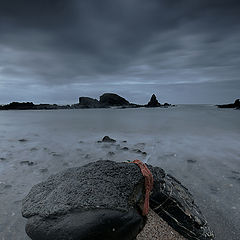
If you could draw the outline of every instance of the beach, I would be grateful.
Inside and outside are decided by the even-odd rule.
[[[141,232],[137,237],[137,240],[143,240],[147,239],[156,240],[162,239],[160,240],[187,240],[172,228],[162,219],[151,209],[150,210],[147,216],[147,220],[146,224],[144,228]]]
[[[25,240],[29,239],[25,233],[24,228],[26,221],[21,215],[21,202],[33,185],[45,180],[51,175],[67,168],[81,166],[87,163],[103,159],[118,161],[124,161],[137,159],[162,168],[182,182],[190,191],[215,233],[217,240],[238,240],[240,236],[239,226],[240,222],[240,128],[239,124],[240,110],[220,109],[212,105],[179,105],[175,107],[150,109],[141,108],[137,109],[102,109],[50,110],[0,111],[0,144],[1,148],[0,159],[0,240]],[[106,134],[117,141],[114,143],[107,143],[99,142]]]

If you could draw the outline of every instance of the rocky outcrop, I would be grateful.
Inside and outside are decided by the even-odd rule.
[[[150,102],[149,100],[148,104],[144,105],[144,107],[149,107],[147,108],[156,107],[162,107],[167,108],[171,106],[175,106],[168,103],[160,104],[157,99],[154,93],[151,97]]]
[[[168,103],[164,103],[163,105],[164,107],[168,107],[172,106],[172,105]]]
[[[12,102],[12,103],[4,105],[0,107],[0,110],[44,110],[61,109],[69,109],[71,108],[70,105],[65,105],[61,106],[56,104],[34,104],[31,102]]]
[[[71,109],[71,106],[69,105],[65,105],[49,104],[38,104],[37,106],[36,104],[34,109],[39,110],[47,110],[62,109]]]
[[[130,104],[127,100],[120,96],[116,94],[112,93],[104,93],[104,94],[100,96],[100,104],[104,105],[105,106],[129,106]]]
[[[100,102],[96,99],[95,99],[88,97],[80,97],[79,100],[79,105],[86,108],[97,108],[101,107],[101,106]]]
[[[12,103],[2,106],[2,109],[7,110],[21,110],[34,109],[35,107],[35,105],[31,102],[10,102]]]
[[[240,107],[240,100],[238,99],[236,99],[234,103],[221,105],[216,105],[220,108],[235,108],[239,109]]]
[[[5,105],[0,105],[0,110],[41,110],[62,109],[73,109],[94,108],[108,108],[112,107],[123,108],[129,108],[150,107],[168,107],[173,105],[166,103],[163,105],[160,104],[156,98],[157,97],[153,94],[150,100],[147,105],[142,105],[131,103],[124,98],[116,94],[112,93],[104,93],[104,94],[100,96],[100,101],[97,101],[99,100],[88,97],[80,97],[79,99],[79,103],[70,105],[45,104],[34,104],[31,102],[13,102],[9,104]]]
[[[49,178],[44,182],[38,184],[32,188],[30,192],[23,201],[22,214],[28,219],[26,227],[27,234],[34,240],[66,240],[70,239],[75,240],[103,240],[118,239],[133,240],[143,228],[146,220],[142,213],[142,209],[145,197],[145,181],[140,169],[135,163],[119,163],[107,160],[94,162],[81,167],[68,169]],[[212,233],[208,227],[206,221],[201,212],[195,203],[192,196],[184,186],[174,178],[166,174],[163,169],[147,165],[153,175],[154,183],[152,193],[150,196],[150,207],[173,227],[179,232],[189,239],[194,239],[205,240],[214,238]]]
[[[146,106],[147,107],[160,107],[161,105],[158,101],[154,93],[153,95],[152,95],[150,100]]]

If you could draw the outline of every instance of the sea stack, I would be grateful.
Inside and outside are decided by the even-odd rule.
[[[147,107],[160,107],[161,105],[158,101],[154,93],[153,95],[152,95],[150,100],[146,106]]]

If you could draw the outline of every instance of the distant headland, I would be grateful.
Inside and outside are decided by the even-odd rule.
[[[216,105],[220,108],[231,108],[240,109],[240,100],[238,99],[236,99],[234,103],[227,104],[221,105]]]
[[[110,108],[114,107],[119,108],[137,108],[144,107],[149,108],[162,107],[167,108],[165,107],[175,106],[168,103],[164,103],[164,104],[159,103],[154,93],[153,95],[152,95],[148,103],[144,105],[137,104],[133,103],[131,103],[127,100],[124,98],[114,93],[103,93],[105,94],[101,95],[99,100],[93,98],[87,97],[79,97],[79,102],[76,104],[68,105],[46,104],[35,104],[32,102],[12,102],[8,104],[4,105],[0,105],[0,110],[41,110],[64,109],[81,109],[104,108]]]

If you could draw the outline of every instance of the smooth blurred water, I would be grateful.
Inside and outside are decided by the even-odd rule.
[[[45,179],[50,175],[68,167],[78,166],[101,159],[109,159],[117,161],[133,160],[137,158],[150,164],[161,167],[179,179],[186,186],[190,189],[215,232],[218,240],[235,240],[240,239],[240,138],[240,111],[231,109],[219,109],[214,106],[206,105],[182,105],[171,108],[141,109],[97,109],[75,110],[27,111],[0,111],[0,240],[22,240],[28,239],[24,231],[25,220],[21,216],[21,201],[33,185]],[[98,143],[106,134],[118,141],[114,144],[108,144]],[[147,152],[147,155],[135,152],[139,150]],[[128,147],[128,150],[123,150],[122,147]]]

